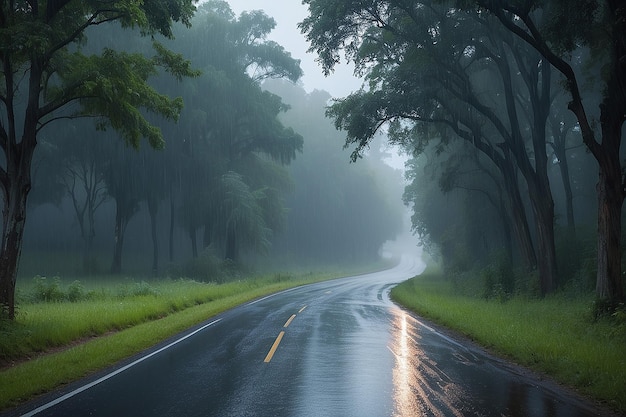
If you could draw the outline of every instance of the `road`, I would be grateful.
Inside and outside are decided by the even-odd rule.
[[[424,268],[419,260],[404,258],[400,264],[391,270],[300,287],[255,301],[229,311],[127,363],[120,368],[72,385],[61,392],[14,411],[17,415],[58,416],[213,416],[366,417],[399,416],[521,416],[582,417],[599,415],[588,404],[497,359],[475,347],[464,345],[396,306],[389,300],[388,292],[393,285],[419,273]]]

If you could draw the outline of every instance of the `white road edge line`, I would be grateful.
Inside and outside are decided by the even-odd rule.
[[[290,288],[274,293],[244,304],[245,306],[252,305],[273,297],[274,297],[297,289],[301,287],[292,287],[294,288]]]
[[[35,409],[21,416],[22,417],[31,417],[68,399],[86,390],[119,374],[153,356],[158,354],[209,327],[223,320],[220,318],[209,323],[184,336],[161,348],[149,354],[138,359],[133,362],[110,373],[88,384],[82,386],[69,393],[62,396]]]

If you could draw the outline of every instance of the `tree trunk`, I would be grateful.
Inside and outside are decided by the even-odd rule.
[[[238,254],[236,238],[234,229],[232,227],[228,227],[226,238],[225,253],[225,259],[230,259],[231,261],[238,262]]]
[[[558,281],[558,276],[554,235],[554,204],[551,195],[549,191],[537,192],[532,186],[528,186],[535,219],[537,238],[537,245],[539,256],[539,271],[541,295],[544,296],[550,293],[556,289]]]
[[[148,198],[147,204],[150,217],[153,252],[152,261],[152,274],[154,277],[158,276],[158,265],[159,255],[158,240],[157,225],[158,203],[152,198]]]
[[[553,145],[553,149],[558,161],[565,199],[566,214],[568,235],[569,238],[576,238],[573,202],[573,195],[569,170],[569,164],[567,159],[566,140],[568,129],[560,131],[557,124],[553,122],[551,126],[553,132],[552,136],[554,141]]]
[[[622,113],[618,111],[614,107],[602,106],[602,126],[604,157],[599,159],[599,180],[597,185],[598,201],[598,240],[597,244],[598,258],[598,265],[596,287],[596,294],[599,299],[607,302],[612,308],[624,301],[624,295],[621,270],[621,214],[624,197],[624,187],[619,156],[619,147],[621,141]],[[609,146],[614,148],[609,150]]]
[[[503,237],[503,243],[506,255],[509,262],[513,262],[514,257],[513,254],[513,246],[511,225],[510,225],[508,213],[506,209],[506,204],[501,195],[499,201],[499,206],[498,213],[500,217],[502,225]]]
[[[175,202],[171,182],[170,184],[170,207],[169,242],[169,261],[172,263],[174,260],[174,241],[175,219]]]
[[[505,191],[508,197],[514,233],[518,244],[523,263],[527,271],[534,271],[537,267],[537,259],[533,243],[530,232],[528,221],[520,193],[517,178],[510,172],[512,168],[501,169],[505,183]]]
[[[33,155],[37,142],[37,131],[41,69],[40,61],[32,60],[30,70],[28,96],[28,103],[25,113],[22,140],[18,143],[15,136],[16,132],[14,126],[15,116],[13,104],[13,90],[7,91],[4,104],[6,108],[9,128],[8,135],[3,145],[5,158],[3,165],[4,170],[0,169],[0,185],[4,196],[2,235],[2,242],[0,248],[0,316],[4,314],[11,320],[15,320],[15,291],[17,272],[20,260],[26,216],[26,205],[31,186],[31,168]],[[12,72],[6,64],[4,73],[6,85],[13,89]]]
[[[84,230],[81,225],[81,231],[83,231],[83,238],[85,242],[85,246],[83,254],[83,271],[87,274],[94,273],[96,268],[93,253],[93,244],[95,237],[95,207],[93,207],[93,203],[90,201],[87,207],[87,223],[88,230]]]
[[[597,186],[599,211],[598,216],[598,240],[597,244],[598,258],[598,266],[596,286],[596,294],[599,299],[607,301],[611,306],[615,306],[624,299],[621,275],[621,253],[620,242],[621,220],[621,211],[623,200],[621,193],[621,179],[617,181],[601,169],[599,181]]]
[[[203,247],[206,248],[210,246],[212,241],[212,228],[211,230],[210,222],[207,221],[204,227],[203,240]]]
[[[0,305],[2,309],[2,313],[12,321],[15,317],[15,291],[17,271],[21,254],[23,236],[26,214],[26,203],[28,194],[30,190],[30,173],[25,173],[26,179],[22,176],[10,182],[9,189],[5,194],[5,199],[3,213],[3,228],[2,245],[0,251]]]
[[[120,274],[122,269],[122,257],[124,237],[127,220],[125,220],[125,216],[119,202],[116,202],[117,209],[116,210],[115,228],[114,235],[114,251],[113,258],[111,266],[111,274]]]
[[[566,210],[567,227],[570,237],[575,238],[576,234],[575,229],[574,210],[573,205],[573,194],[570,179],[569,168],[565,154],[563,154],[563,159],[559,156],[559,163],[560,171],[564,189]]]
[[[192,249],[192,255],[195,260],[198,256],[197,236],[197,231],[195,227],[193,226],[189,226],[188,231]]]
[[[596,294],[599,299],[605,301],[613,308],[625,301],[621,265],[621,215],[625,192],[625,185],[620,158],[620,151],[622,136],[622,129],[626,116],[626,14],[622,1],[611,0],[607,2],[614,23],[612,48],[613,66],[601,108],[602,143],[600,155],[594,154],[599,163],[598,202],[598,266],[596,288]],[[590,143],[593,152],[595,143]]]

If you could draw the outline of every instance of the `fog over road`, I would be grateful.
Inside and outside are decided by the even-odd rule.
[[[255,301],[229,311],[188,332],[184,338],[168,342],[152,351],[150,356],[136,360],[112,374],[105,374],[69,387],[63,392],[20,410],[18,414],[45,416],[303,416],[518,416],[594,416],[594,410],[578,400],[533,379],[474,347],[466,347],[394,305],[389,299],[388,292],[393,285],[421,272],[423,265],[418,259],[405,258],[398,266],[387,271],[304,286]]]

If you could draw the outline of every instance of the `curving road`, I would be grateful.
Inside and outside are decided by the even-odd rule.
[[[476,348],[465,346],[441,333],[393,304],[388,297],[389,287],[421,272],[423,265],[419,260],[405,258],[398,266],[387,271],[305,286],[261,299],[231,310],[111,372],[70,386],[65,391],[13,411],[13,415],[62,416],[217,416],[221,417],[268,416],[359,416],[530,416],[573,417],[598,416],[598,411],[574,397],[537,380]]]

